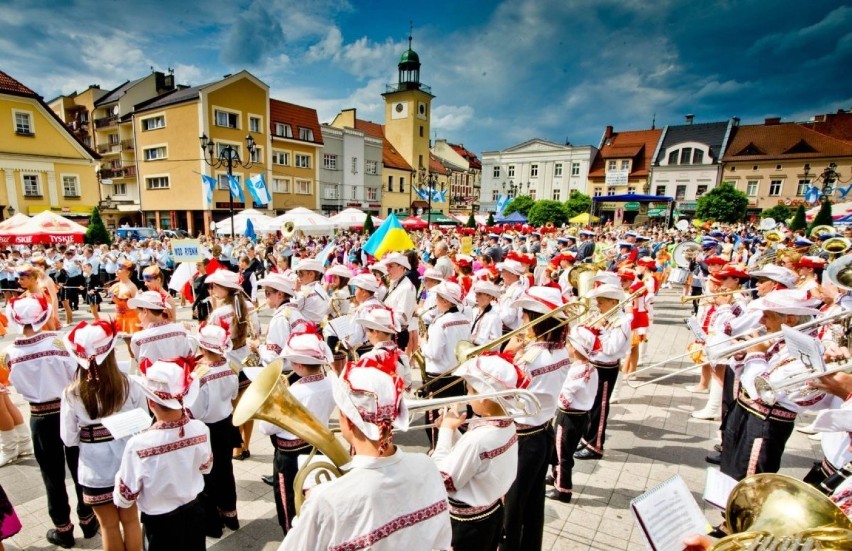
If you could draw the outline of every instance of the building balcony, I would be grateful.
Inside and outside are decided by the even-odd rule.
[[[121,149],[126,151],[127,150],[133,150],[134,148],[134,144],[132,139],[125,139],[120,142]]]
[[[94,122],[95,128],[100,129],[111,127],[117,125],[119,121],[119,117],[112,115],[111,116],[95,119]]]
[[[100,175],[101,179],[135,178],[137,173],[136,166],[125,166],[127,167],[117,166],[118,167],[101,168]]]
[[[102,155],[116,154],[120,152],[122,148],[121,144],[115,143],[111,143],[107,144],[101,144],[97,146],[97,152]]]
[[[393,93],[398,92],[418,89],[423,91],[431,95],[431,87],[425,84],[419,83],[401,82],[403,83],[398,83],[386,84],[385,89],[385,93]]]

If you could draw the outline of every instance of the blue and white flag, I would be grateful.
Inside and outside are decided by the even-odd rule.
[[[446,202],[446,198],[447,190],[432,190],[432,202],[440,203],[441,202]]]
[[[429,199],[430,193],[428,189],[420,189],[416,187],[413,188],[415,192],[421,200],[428,201]]]
[[[245,202],[245,198],[242,187],[239,182],[237,178],[233,176],[229,176],[229,185],[232,197],[239,200],[241,202]]]
[[[509,196],[500,195],[497,200],[496,207],[497,217],[502,216],[505,209],[510,200]]]
[[[835,191],[839,194],[839,200],[844,201],[849,194],[852,189],[852,184],[847,185],[849,186],[843,187],[839,186],[835,187]]]
[[[805,199],[808,203],[815,204],[819,202],[821,192],[819,188],[815,185],[811,185],[805,192]]]
[[[205,175],[201,175],[203,188],[205,192],[205,196],[208,204],[212,204],[213,200],[213,191],[215,187],[216,183],[216,179],[210,176]]]
[[[271,197],[265,183],[264,174],[260,173],[247,179],[248,189],[254,200],[255,204],[260,205],[267,205],[271,203]]]

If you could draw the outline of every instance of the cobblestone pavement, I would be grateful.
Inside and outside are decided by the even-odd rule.
[[[601,461],[578,461],[574,473],[574,499],[570,505],[547,500],[543,548],[547,550],[629,550],[645,548],[628,509],[630,500],[656,484],[678,473],[683,478],[700,504],[706,467],[704,457],[718,440],[717,422],[691,419],[690,412],[703,406],[706,394],[692,395],[684,387],[698,379],[697,375],[689,374],[673,378],[659,385],[650,385],[634,390],[622,384],[610,417],[605,456]],[[260,480],[260,476],[271,473],[272,449],[269,440],[255,431],[251,446],[252,458],[234,462],[238,493],[238,510],[242,528],[236,532],[227,531],[221,540],[208,540],[208,547],[220,551],[242,549],[275,550],[281,540],[271,489]],[[30,456],[0,469],[0,482],[12,501],[23,524],[22,532],[5,542],[7,549],[53,549],[44,536],[50,525],[42,483],[36,462]],[[689,333],[683,322],[690,310],[679,303],[677,290],[664,290],[656,302],[656,316],[647,352],[649,362],[655,362],[684,352]],[[782,472],[797,477],[802,477],[819,454],[819,444],[796,431],[790,439],[782,464]],[[407,449],[426,451],[426,439],[423,431],[397,436],[396,441]],[[85,541],[77,527],[77,548],[100,549],[100,536]],[[708,521],[717,525],[721,520],[720,511],[709,507],[705,509]],[[13,398],[27,417],[29,412],[20,396]],[[179,319],[190,319],[190,309],[179,309]],[[127,359],[127,348],[119,344],[119,359]],[[0,341],[0,347],[10,342],[14,336],[8,335]],[[74,314],[76,319],[91,318],[81,311]],[[68,477],[69,495],[75,496]],[[686,365],[678,362],[667,367]]]

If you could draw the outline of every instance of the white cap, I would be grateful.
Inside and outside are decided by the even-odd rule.
[[[326,271],[326,275],[332,275],[340,277],[349,279],[353,277],[352,271],[342,265],[338,264],[333,266]]]
[[[601,297],[619,301],[623,301],[626,297],[624,292],[620,285],[615,285],[607,283],[594,288],[583,298],[587,298],[591,299]]]
[[[509,306],[512,308],[519,308],[543,314],[547,314],[564,305],[565,301],[560,289],[552,287],[539,286],[535,286],[528,289],[516,300]],[[559,319],[565,319],[564,311],[554,316]]]
[[[287,295],[292,296],[296,296],[296,289],[295,282],[289,277],[279,273],[269,273],[257,282],[259,286],[271,288],[279,291]]]
[[[97,365],[102,364],[110,352],[115,348],[117,329],[114,322],[102,320],[89,322],[82,321],[62,338],[66,349],[77,362],[79,366],[87,370],[91,367],[93,361]]]
[[[371,441],[380,441],[384,435],[381,426],[393,427],[399,430],[405,430],[408,425],[408,409],[402,397],[404,383],[390,366],[374,367],[359,364],[368,362],[371,358],[364,358],[356,364],[348,363],[339,377],[332,376],[334,401],[343,415],[348,419]]]
[[[749,272],[749,275],[756,278],[767,278],[783,285],[789,289],[795,288],[800,276],[788,268],[773,264],[769,264],[758,270]]]
[[[472,290],[476,293],[481,293],[488,294],[496,298],[499,298],[501,294],[501,290],[499,286],[489,281],[480,280],[473,283]]]
[[[215,284],[227,288],[238,290],[242,290],[242,287],[239,282],[239,275],[236,273],[226,269],[219,269],[206,277],[205,284]]]
[[[351,285],[373,293],[377,292],[379,287],[379,283],[373,275],[369,274],[359,274],[352,278],[349,283]]]
[[[391,264],[392,263],[400,265],[407,269],[411,269],[410,263],[406,255],[398,252],[392,252],[385,255],[382,261],[385,265]]]
[[[457,306],[461,305],[463,297],[461,288],[458,284],[444,281],[433,288],[433,292]]]
[[[321,336],[315,333],[293,333],[290,336],[281,353],[281,356],[292,362],[310,365],[318,365],[331,364],[333,361],[333,353]]]
[[[821,301],[817,299],[810,299],[807,291],[800,289],[786,289],[773,291],[764,296],[749,303],[747,307],[750,310],[769,311],[787,315],[809,315],[813,316],[819,313],[818,307]]]
[[[614,285],[620,287],[621,285],[620,278],[616,272],[600,271],[592,278],[593,282],[605,284],[609,284]]]
[[[12,297],[9,301],[7,308],[7,317],[10,323],[10,328],[17,329],[17,333],[23,333],[24,326],[31,325],[36,331],[42,328],[50,318],[52,312],[52,308],[45,295],[39,297],[27,296]]]
[[[220,355],[223,355],[232,350],[233,344],[228,331],[222,326],[215,324],[206,324],[199,329],[198,345],[202,348]]]
[[[131,375],[132,380],[139,385],[142,391],[152,400],[169,409],[179,409],[183,407],[182,401],[190,389],[190,383],[192,379],[190,375],[194,367],[194,362],[185,358],[176,358],[167,360],[158,360],[148,367],[143,376]]]
[[[356,323],[365,327],[393,335],[397,333],[401,330],[401,324],[391,309],[386,307],[377,307],[368,311],[364,314],[356,318]]]
[[[127,304],[130,308],[135,309],[139,308],[155,310],[165,310],[167,307],[163,296],[158,291],[145,291],[128,300]]]
[[[501,271],[505,270],[520,277],[525,271],[524,266],[520,262],[513,260],[506,260],[496,264],[496,268]]]
[[[442,273],[438,270],[434,268],[429,268],[425,270],[423,276],[419,279],[431,279],[440,281],[444,281],[444,277]]]

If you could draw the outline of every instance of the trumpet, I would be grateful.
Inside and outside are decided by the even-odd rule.
[[[500,401],[506,416],[489,417],[490,420],[507,419],[514,419],[520,417],[531,417],[537,415],[541,410],[541,405],[539,400],[531,391],[522,389],[515,389],[465,396],[425,399],[404,399],[405,404],[411,420],[418,413],[443,408],[441,407],[457,404],[465,404],[477,400],[487,399],[491,400],[503,398],[508,399]],[[407,430],[435,427],[433,423],[423,425],[410,425]],[[509,400],[517,402],[517,406],[513,407]]]
[[[748,290],[737,289],[735,290],[730,290],[700,295],[690,296],[682,296],[680,299],[681,304],[693,301],[730,295],[738,293],[747,293]]]
[[[803,373],[793,376],[791,376],[780,382],[774,384],[766,375],[758,376],[755,380],[755,386],[761,400],[769,406],[773,406],[777,401],[779,392],[796,393],[802,395],[814,394],[818,391],[807,384],[811,381],[831,374],[852,370],[852,361],[828,363],[825,371],[817,371],[809,370]]]

